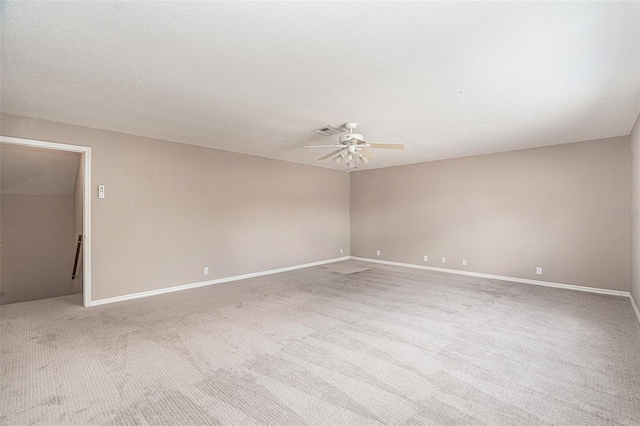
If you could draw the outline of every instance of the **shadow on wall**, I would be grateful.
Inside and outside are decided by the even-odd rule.
[[[7,304],[75,294],[82,291],[80,280],[72,280],[72,274],[77,238],[82,228],[82,163],[80,154],[6,144],[0,144],[0,234],[2,238],[2,255],[0,259],[0,304]]]

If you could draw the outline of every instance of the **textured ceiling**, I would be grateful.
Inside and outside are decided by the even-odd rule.
[[[369,163],[370,168],[608,137],[628,134],[640,109],[640,2],[425,2],[419,3],[369,2],[2,2],[2,111],[10,113],[311,164],[328,150],[307,150],[301,145],[334,143],[338,138],[315,135],[309,130],[329,124],[338,125],[350,120],[361,123],[358,132],[371,142],[406,143],[406,151],[377,151],[379,157]],[[328,159],[320,165],[337,166]]]
[[[79,153],[66,152],[4,144],[0,144],[0,192],[11,194],[33,194],[68,195],[73,194],[80,157]]]

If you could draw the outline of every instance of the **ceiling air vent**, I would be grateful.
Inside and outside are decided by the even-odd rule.
[[[344,132],[345,130],[331,126],[326,126],[318,129],[314,129],[313,132],[317,133],[322,135],[329,136]]]

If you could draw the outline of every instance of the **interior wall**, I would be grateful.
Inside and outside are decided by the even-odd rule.
[[[77,246],[77,240],[79,235],[83,234],[83,227],[84,177],[84,154],[81,154],[76,175],[75,185],[73,195],[73,236]],[[77,292],[81,292],[83,283],[83,264],[84,260],[82,254],[82,246],[79,254],[78,265],[76,271],[76,277],[73,281],[73,285]]]
[[[71,279],[73,256],[72,230],[73,226],[73,196],[66,195],[1,194],[1,214],[0,231],[2,238],[2,264],[0,280],[0,303],[4,304],[49,298],[77,293]]]
[[[640,309],[640,114],[637,119],[630,135],[631,153],[631,160],[630,164],[631,170],[631,209],[630,213],[631,227],[631,294]]]
[[[630,273],[629,235],[630,219],[625,213],[629,208],[629,136],[599,140],[356,172],[351,174],[351,255],[414,264],[624,291],[629,291]],[[536,267],[542,267],[543,275],[536,275]],[[467,266],[462,266],[462,259],[467,259]]]
[[[92,301],[112,297],[335,258],[349,255],[349,176],[345,172],[124,134],[4,114],[2,114],[1,135],[87,146],[92,148],[92,219]],[[97,199],[96,185],[106,185],[106,199]],[[203,275],[203,267],[210,267],[210,275]]]

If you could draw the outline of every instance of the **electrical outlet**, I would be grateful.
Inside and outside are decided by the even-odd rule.
[[[466,259],[462,259],[462,265],[465,266],[467,265],[467,261]]]
[[[536,274],[541,275],[542,275],[543,271],[542,273],[542,267],[536,267]]]
[[[209,267],[204,267],[204,275],[208,275],[209,273]]]
[[[423,256],[424,261],[428,261],[428,256],[426,255]]]
[[[105,186],[103,185],[99,185],[98,188],[98,198],[100,199],[104,199],[105,197]]]
[[[444,257],[442,257],[442,262],[443,264],[446,263],[446,258]]]
[[[380,250],[377,250],[377,256],[380,256]]]

